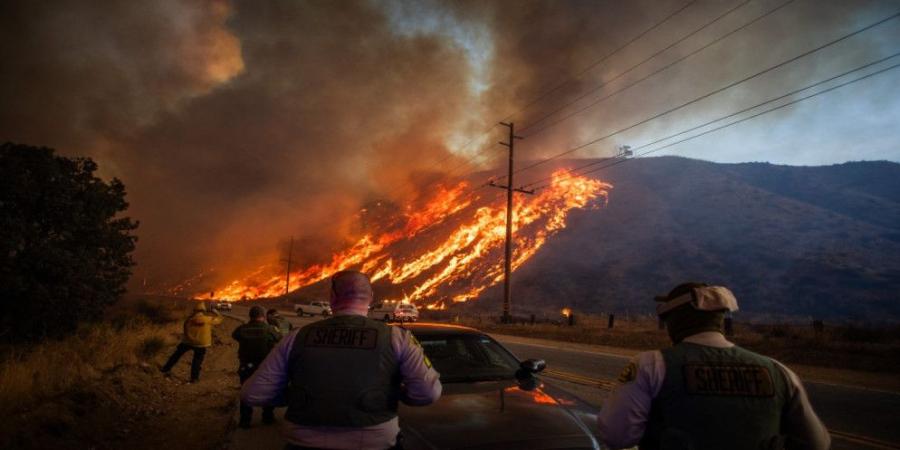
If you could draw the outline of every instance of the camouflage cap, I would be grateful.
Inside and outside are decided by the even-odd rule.
[[[721,286],[711,286],[700,283],[686,283],[674,288],[667,296],[656,296],[656,301],[661,303],[656,306],[657,315],[661,316],[683,305],[689,305],[697,311],[727,311],[731,312],[739,310],[735,296],[728,288]]]

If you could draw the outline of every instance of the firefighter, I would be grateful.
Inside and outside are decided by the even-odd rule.
[[[171,369],[187,351],[193,351],[190,375],[190,384],[198,381],[203,361],[208,347],[212,346],[212,327],[222,323],[223,317],[214,309],[212,315],[208,314],[204,303],[197,301],[193,309],[193,313],[185,321],[183,325],[183,338],[161,370],[162,374],[169,375]]]
[[[278,332],[280,337],[284,337],[293,329],[293,325],[285,318],[275,309],[269,309],[266,314],[266,321]]]
[[[624,448],[639,445],[640,449],[689,449],[704,450],[727,449],[796,449],[825,450],[830,448],[830,436],[814,412],[799,378],[779,362],[736,346],[723,336],[724,314],[738,310],[736,298],[727,288],[698,283],[685,283],[676,287],[667,295],[657,297],[657,313],[664,322],[674,346],[658,351],[640,353],[628,364],[619,377],[620,384],[605,402],[598,417],[600,440],[610,448]]]
[[[263,307],[253,306],[249,312],[250,321],[233,330],[232,336],[239,344],[238,351],[239,365],[238,374],[242,385],[254,373],[265,358],[281,337],[277,330],[267,323]],[[243,428],[249,428],[252,417],[252,407],[241,401],[239,426]],[[263,423],[269,424],[275,421],[273,406],[263,407],[262,419]]]
[[[252,406],[287,405],[285,431],[289,449],[312,448],[351,449],[386,449],[396,446],[399,429],[397,416],[398,402],[414,406],[426,406],[439,398],[442,388],[438,375],[410,331],[366,318],[368,307],[374,297],[368,276],[356,271],[341,271],[331,277],[331,305],[335,316],[305,326],[283,338],[241,390],[241,400]]]

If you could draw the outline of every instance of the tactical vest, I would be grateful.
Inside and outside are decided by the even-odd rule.
[[[723,449],[744,450],[779,450],[783,448],[783,438],[780,434],[780,422],[788,397],[788,385],[784,375],[771,359],[738,347],[718,348],[683,342],[662,351],[666,373],[660,392],[653,401],[647,428],[640,444],[640,450],[719,450]]]
[[[298,331],[289,358],[288,408],[285,414],[286,419],[298,425],[363,427],[380,424],[396,417],[400,390],[399,368],[391,344],[391,330],[388,325],[362,316],[342,315],[308,325]]]

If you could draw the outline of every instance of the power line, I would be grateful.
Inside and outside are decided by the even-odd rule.
[[[900,11],[885,18],[854,31],[841,37],[802,53],[765,69],[707,93],[682,104],[637,122],[601,137],[592,140],[557,154],[551,157],[533,163],[517,170],[517,172],[525,171],[579,150],[611,137],[617,135],[691,105],[738,85],[785,66],[816,52],[857,35],[900,16]]]
[[[794,105],[801,102],[833,91],[857,82],[864,80],[900,67],[900,62],[876,71],[791,101],[768,109],[743,118],[705,131],[691,136],[639,154],[636,156],[644,156],[700,137],[750,120],[763,115]],[[890,56],[841,74],[794,91],[779,97],[704,124],[654,141],[637,148],[644,148],[703,127],[769,103],[788,97],[801,91],[806,90],[871,66],[895,57],[900,56],[900,51]],[[630,160],[631,159],[617,159],[608,164],[576,175],[581,176],[603,170]],[[547,188],[549,184],[533,188],[537,190]],[[576,174],[569,174],[565,178],[571,178]],[[574,171],[589,166],[585,165]],[[538,181],[545,181],[553,177]]]
[[[590,63],[574,76],[576,78],[580,77],[602,63],[662,25],[698,1],[699,0],[691,0],[686,3],[639,33],[624,44],[616,48],[597,60]],[[525,111],[548,95],[571,83],[569,79],[543,92],[520,108],[500,120],[500,122],[508,121],[517,115]],[[445,173],[440,179],[445,179],[458,170],[467,166],[476,166],[475,160],[484,149],[468,157]],[[473,143],[491,132],[499,124],[495,123],[466,142],[459,149],[466,149]],[[449,153],[431,166],[436,168],[450,159],[455,154]],[[407,188],[400,188],[391,192],[390,197]]]
[[[679,132],[636,147],[630,150],[636,151],[708,126],[715,123],[728,119],[770,103],[775,102],[799,93],[846,76],[854,72],[860,71],[891,59],[900,56],[900,51],[893,54],[842,73],[792,91],[779,96],[715,119]],[[572,174],[577,171],[600,164],[604,163],[609,161],[604,159],[585,164],[565,171]],[[524,184],[521,188],[527,188],[544,182],[551,181],[554,177],[546,177],[530,183]]]
[[[604,62],[614,55],[632,44],[660,26],[698,1],[696,0],[691,0],[662,19],[640,33],[625,43],[599,59],[591,63],[574,76],[578,78],[591,70],[598,65]],[[542,93],[515,112],[501,119],[501,121],[506,121],[518,114],[525,111],[536,103],[543,99],[548,95],[571,83],[570,79],[565,81]]]
[[[603,101],[636,85],[651,77],[664,71],[697,54],[723,40],[730,36],[743,30],[783,8],[795,0],[788,0],[778,6],[768,11],[739,27],[719,37],[682,57],[677,59],[641,78],[623,87],[600,98],[580,109],[555,121],[545,125],[539,128],[529,135],[532,136],[565,120],[598,104]],[[524,171],[548,161],[544,160],[522,168],[519,171]]]
[[[745,29],[759,21],[780,10],[793,2],[795,0],[787,0],[787,1],[768,11],[739,27],[713,40],[699,48],[671,62],[627,85],[602,97],[588,104],[583,107],[563,116],[556,120],[539,127],[527,136],[530,137],[535,135],[585,111],[626,90],[678,64],[731,36]]]
[[[673,42],[664,48],[652,54],[638,63],[631,66],[627,69],[609,80],[603,82],[597,86],[586,91],[569,102],[549,112],[527,125],[521,130],[523,133],[550,117],[563,110],[612,83],[639,67],[676,46],[727,16],[733,12],[749,3],[752,0],[745,0],[697,28]]]

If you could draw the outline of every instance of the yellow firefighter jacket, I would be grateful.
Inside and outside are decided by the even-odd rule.
[[[223,318],[220,314],[210,315],[202,311],[198,311],[184,321],[184,332],[183,343],[196,347],[208,347],[212,345],[212,327],[223,322]]]

